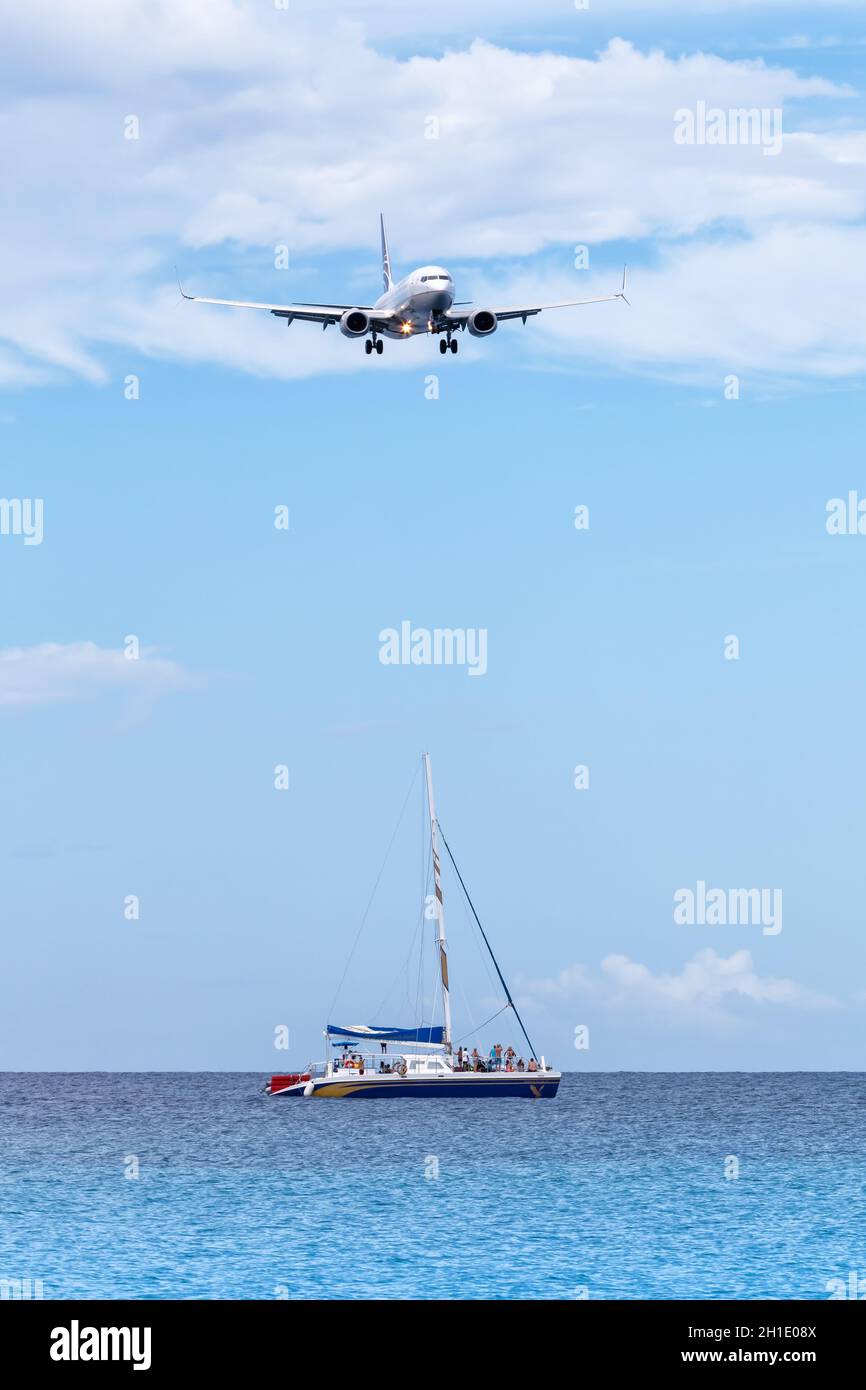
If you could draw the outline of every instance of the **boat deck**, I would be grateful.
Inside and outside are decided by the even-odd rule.
[[[271,1078],[270,1095],[298,1097],[354,1098],[415,1097],[551,1098],[555,1097],[562,1074],[546,1065],[534,1071],[456,1069],[445,1057],[422,1054],[387,1058],[379,1056],[359,1058],[360,1065],[344,1065],[338,1062],[330,1062],[307,1068],[303,1073]]]

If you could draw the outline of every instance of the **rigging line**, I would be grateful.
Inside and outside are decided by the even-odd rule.
[[[431,953],[428,957],[428,968],[431,974],[429,995],[430,1003],[430,1024],[433,1025],[435,1019],[438,994],[438,988],[441,983],[441,972],[438,961]],[[427,995],[426,987],[422,977],[422,998],[421,1003],[422,1017],[425,1010]],[[424,956],[422,947],[421,961],[423,977],[423,964]]]
[[[457,978],[463,1009],[473,1031],[476,1027],[472,1008],[469,1002],[463,978],[462,970]],[[472,929],[465,901],[461,899],[462,908],[469,927],[468,935],[475,941],[476,947],[480,952],[480,947],[476,940],[475,933]],[[489,970],[488,964],[485,960],[485,967]]]
[[[440,963],[437,952],[436,956],[431,955],[428,957],[431,976],[429,997],[430,1001],[430,1026],[435,1022],[437,1003],[441,996],[443,1000],[443,1018],[444,1016],[444,994]],[[427,995],[424,993],[422,997],[422,1016]],[[423,967],[423,945],[419,964]],[[434,931],[438,928],[438,921],[434,918],[430,921],[435,922]],[[433,867],[432,862],[432,846],[431,849],[431,872]]]
[[[471,939],[481,961],[484,972],[495,994],[499,987],[491,970],[489,958],[484,950],[478,934],[474,927],[465,899],[461,893],[459,900],[464,915],[467,931],[467,936]],[[470,1034],[478,1031],[474,1022],[474,1015],[463,982],[463,974],[462,969],[457,978],[463,1007],[471,1025]]]
[[[438,828],[450,860],[487,948],[507,998],[508,1004],[512,1009],[529,1047],[531,1056],[538,1061],[534,1048],[491,947],[478,915],[442,829],[440,822]]]
[[[408,971],[409,965],[414,955],[415,944],[421,924],[420,919],[415,926],[407,955],[405,960],[390,983],[385,995],[371,1017],[371,1022],[375,1023],[380,1017],[397,985],[402,982],[403,977]]]
[[[430,997],[431,1001],[431,1027],[436,1019],[437,1005],[442,1000],[443,1014],[444,1021],[444,991],[442,986],[441,969],[438,959],[431,957],[430,966],[432,972]]]
[[[399,831],[408,802],[413,790],[421,767],[417,766],[403,804],[399,816],[387,848],[366,907],[364,912],[340,981],[333,999],[329,1008],[327,1017],[330,1021],[335,1005],[338,999],[350,967],[380,882],[389,858],[392,847]]]
[[[416,1020],[420,1019],[422,1010],[422,974],[425,948],[424,909],[422,904],[420,928],[413,943],[417,942],[417,968],[414,981],[415,993],[414,1004],[411,1004],[412,1015]],[[411,1002],[410,988],[411,984],[408,967],[407,966],[406,986],[407,1002]]]
[[[380,1016],[387,1002],[398,983],[403,983],[406,994],[406,1000],[410,1012],[419,1023],[423,1021],[418,1016],[417,1000],[414,1006],[409,993],[410,977],[409,971],[413,961],[417,942],[421,939],[420,953],[423,954],[424,897],[422,892],[422,904],[419,910],[416,923],[405,960],[392,981],[386,993],[372,1017],[371,1021],[375,1022]]]
[[[425,948],[424,925],[426,919],[426,890],[428,886],[432,869],[432,847],[429,851],[429,859],[425,861],[425,875],[422,889],[419,928],[415,937],[418,941],[418,967],[416,981],[416,991],[414,1007],[408,991],[410,984],[407,964],[406,984],[407,1000],[417,1023],[423,1023],[423,983],[422,979]]]
[[[421,855],[422,882],[421,887],[421,904],[413,933],[405,960],[392,981],[378,1007],[372,1016],[371,1022],[375,1022],[380,1016],[398,982],[404,982],[407,1003],[411,1014],[419,1024],[424,1021],[418,1016],[418,1002],[413,1006],[409,992],[410,982],[409,970],[413,960],[416,942],[421,934],[421,949],[423,953],[423,937],[424,909],[426,883],[430,870],[427,860],[430,853],[430,845],[425,846],[422,838]],[[421,802],[422,816],[422,832],[424,828],[423,819],[424,806],[422,785],[422,798]]]
[[[412,1009],[413,1016],[416,1022],[421,1021],[423,1014],[423,972],[424,950],[424,937],[422,932],[420,939],[420,944],[418,952],[418,966],[415,984],[415,1000]],[[407,1002],[411,1002],[408,992],[408,971],[407,974]]]
[[[457,1043],[462,1042],[464,1038],[468,1038],[481,1033],[482,1030],[491,1023],[503,1013],[507,1011],[509,1007],[514,1007],[506,1003],[499,1011],[489,1018],[476,1029],[473,1029],[466,1033],[456,1040]]]
[[[473,923],[465,900],[462,896],[460,901],[469,930],[469,935],[482,963],[487,979],[495,991],[497,987],[487,954],[484,950],[481,942],[473,927]]]

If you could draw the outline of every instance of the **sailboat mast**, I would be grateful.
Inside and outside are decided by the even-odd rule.
[[[446,943],[444,923],[444,907],[441,883],[441,873],[439,853],[439,830],[435,812],[430,757],[426,752],[423,756],[425,772],[428,804],[431,832],[431,846],[434,876],[434,885],[436,904],[436,943],[438,951],[442,985],[444,1010],[444,1021],[443,1040],[446,1053],[451,1053],[451,1015]]]

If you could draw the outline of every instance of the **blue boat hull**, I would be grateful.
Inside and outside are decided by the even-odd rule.
[[[486,1079],[480,1075],[470,1080],[457,1082],[448,1080],[382,1081],[359,1079],[352,1081],[327,1081],[316,1083],[310,1098],[351,1098],[355,1099],[410,1098],[427,1099],[454,1098],[491,1099],[524,1098],[534,1099],[553,1098],[558,1090],[559,1078],[532,1077],[523,1075],[506,1078],[499,1076]],[[273,1093],[278,1096],[305,1097],[304,1083]]]

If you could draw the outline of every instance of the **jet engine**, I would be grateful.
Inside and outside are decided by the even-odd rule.
[[[467,329],[472,336],[479,337],[487,336],[495,331],[498,325],[497,317],[492,311],[485,309],[476,309],[471,312],[466,321]]]
[[[354,308],[344,312],[339,322],[340,331],[348,338],[357,338],[363,336],[370,330],[370,317],[362,310]]]

